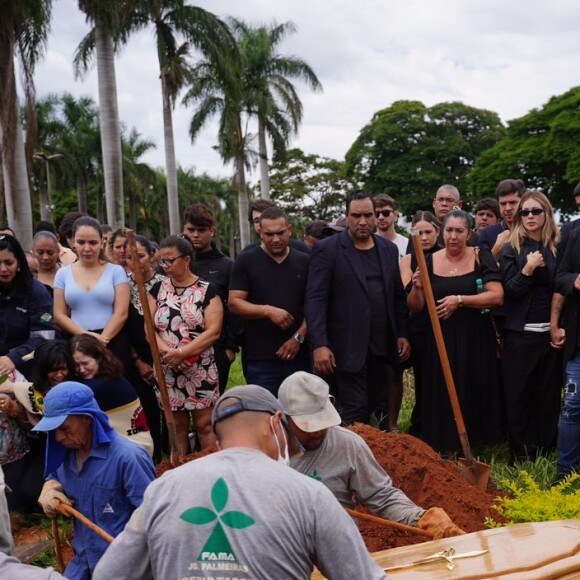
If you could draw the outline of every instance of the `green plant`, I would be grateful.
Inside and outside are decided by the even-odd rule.
[[[502,484],[514,497],[499,497],[494,507],[501,515],[508,519],[509,524],[528,522],[550,521],[564,519],[575,519],[580,511],[580,474],[574,473],[547,489],[534,479],[533,475],[524,470],[520,470],[519,475],[520,482],[503,480]],[[486,518],[485,524],[489,527],[496,527],[500,525],[491,518]]]

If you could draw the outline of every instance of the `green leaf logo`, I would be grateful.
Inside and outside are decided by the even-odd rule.
[[[312,478],[318,481],[322,481],[322,477],[320,475],[317,471],[318,470],[314,469],[311,475],[311,479]]]
[[[186,522],[195,525],[204,525],[218,520],[199,555],[197,560],[218,560],[237,561],[222,524],[230,528],[240,530],[255,524],[255,520],[248,515],[238,511],[230,511],[222,513],[226,507],[229,496],[229,490],[227,484],[223,478],[219,478],[212,487],[211,494],[211,501],[214,511],[206,507],[200,506],[190,508],[181,514],[180,518]]]

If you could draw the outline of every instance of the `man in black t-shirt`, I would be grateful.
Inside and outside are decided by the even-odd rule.
[[[313,353],[315,369],[321,375],[335,375],[342,411],[342,421],[348,424],[357,421],[368,423],[371,410],[380,408],[389,389],[384,365],[389,364],[395,367],[410,355],[410,347],[407,338],[406,319],[408,315],[405,292],[402,285],[398,262],[398,250],[395,244],[372,233],[375,226],[375,203],[368,193],[358,191],[348,196],[346,213],[347,229],[341,233],[321,241],[314,247],[309,266],[305,311]]]
[[[274,207],[264,210],[260,217],[260,245],[246,250],[236,259],[233,268],[229,296],[230,311],[246,321],[246,337],[244,346],[246,363],[245,373],[248,383],[265,387],[276,396],[280,384],[288,376],[299,370],[309,371],[310,365],[308,349],[305,340],[307,331],[303,311],[305,290],[309,259],[308,255],[290,248],[289,243],[292,229],[285,214],[281,209]]]

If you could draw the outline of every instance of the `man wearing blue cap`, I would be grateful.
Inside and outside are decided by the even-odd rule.
[[[248,385],[233,388],[220,397],[214,409],[212,422],[222,451],[196,460],[168,472],[148,488],[142,506],[136,510],[122,534],[116,539],[97,566],[93,580],[133,580],[182,578],[195,579],[235,578],[239,580],[310,579],[315,564],[328,578],[373,580],[386,578],[385,574],[371,559],[355,526],[325,486],[296,472],[285,465],[292,450],[296,451],[295,442],[285,425],[280,405],[272,394],[260,386]]]
[[[114,537],[121,532],[135,509],[141,504],[146,487],[155,477],[154,465],[144,448],[117,435],[109,423],[107,416],[99,407],[90,388],[78,382],[66,381],[51,389],[45,398],[44,407],[45,415],[33,430],[48,432],[45,475],[48,477],[38,501],[49,518],[59,515],[59,502],[71,505]],[[75,520],[73,546],[75,554],[65,572],[66,577],[73,580],[90,579],[98,561],[108,547],[108,542]]]

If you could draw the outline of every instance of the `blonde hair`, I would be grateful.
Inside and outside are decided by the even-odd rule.
[[[538,202],[544,211],[545,219],[541,232],[541,242],[554,256],[556,253],[556,247],[559,237],[559,231],[555,222],[553,209],[550,202],[544,193],[537,191],[526,191],[522,196],[519,202],[513,221],[509,241],[513,248],[519,253],[525,239],[529,237],[525,228],[521,217],[519,213],[526,201],[531,200]]]

